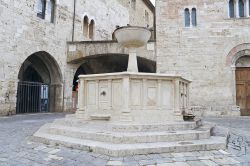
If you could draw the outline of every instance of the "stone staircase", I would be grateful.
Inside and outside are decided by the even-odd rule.
[[[192,122],[175,122],[163,124],[142,125],[136,124],[112,124],[106,121],[85,121],[69,116],[64,119],[55,120],[54,122],[43,126],[33,135],[33,140],[48,144],[52,144],[56,145],[60,144],[68,147],[85,150],[97,153],[113,156],[123,156],[141,154],[163,153],[174,152],[182,152],[195,151],[210,150],[225,149],[225,137],[216,137],[210,136],[210,131],[213,126],[202,125],[200,120]]]

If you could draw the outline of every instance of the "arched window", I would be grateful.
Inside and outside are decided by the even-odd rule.
[[[50,22],[53,23],[54,22],[55,10],[55,0],[50,0],[48,3],[48,14]]]
[[[239,7],[239,17],[244,17],[245,15],[245,6],[243,0],[239,0],[238,4],[239,3],[238,5]]]
[[[46,4],[46,0],[37,0],[37,17],[42,18],[40,19],[45,19]]]
[[[136,10],[136,0],[131,0],[131,8],[135,10]]]
[[[229,3],[229,16],[230,18],[234,18],[235,16],[235,9],[234,0],[230,0]]]
[[[192,26],[197,26],[197,19],[196,8],[192,8]]]
[[[185,15],[185,27],[190,27],[190,12],[188,8],[186,8],[184,13]]]
[[[93,40],[94,38],[94,32],[95,24],[94,20],[91,20],[89,26],[89,38]]]
[[[83,32],[85,37],[88,37],[89,29],[88,30],[89,26],[88,23],[89,25],[89,20],[87,16],[85,16],[83,22]]]

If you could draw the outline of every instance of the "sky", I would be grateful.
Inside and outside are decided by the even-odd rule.
[[[155,4],[155,0],[149,0],[154,4]]]

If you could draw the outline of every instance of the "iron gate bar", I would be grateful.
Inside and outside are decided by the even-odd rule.
[[[49,112],[49,91],[50,87],[49,84],[47,84],[36,82],[20,81],[18,82],[17,101],[16,112],[17,114],[28,113],[34,113],[45,112]]]

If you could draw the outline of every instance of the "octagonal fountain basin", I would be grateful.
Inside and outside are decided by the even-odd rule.
[[[118,42],[122,44],[122,46],[129,48],[136,48],[144,46],[147,43],[151,36],[151,33],[149,29],[144,27],[130,26],[123,26],[125,27],[121,27],[115,30],[115,36]]]

